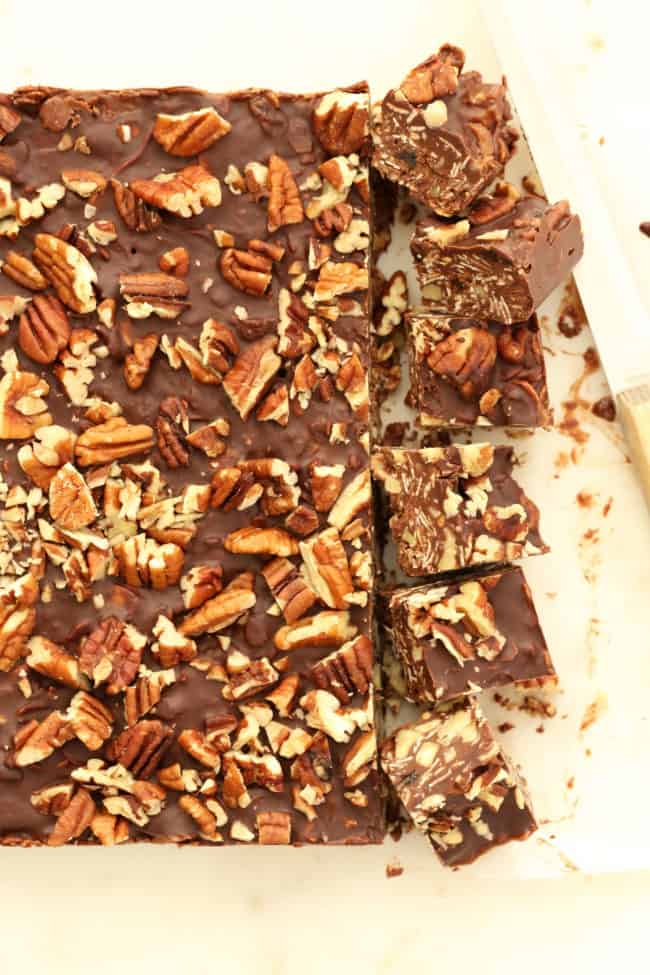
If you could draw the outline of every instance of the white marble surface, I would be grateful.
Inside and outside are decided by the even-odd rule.
[[[324,850],[182,850],[153,848],[0,851],[3,930],[0,940],[0,972],[133,975],[149,968],[162,975],[186,968],[199,975],[225,970],[255,975],[405,973],[453,962],[455,970],[485,972],[601,970],[619,958],[618,944],[642,945],[649,899],[650,846],[644,801],[650,739],[648,626],[650,530],[644,506],[616,431],[581,416],[590,436],[579,462],[556,472],[554,458],[574,445],[557,431],[522,443],[528,459],[521,478],[543,506],[552,555],[526,564],[563,683],[556,717],[539,736],[528,718],[518,715],[506,742],[526,768],[552,847],[535,842],[512,846],[457,874],[442,872],[418,837],[376,849]],[[144,1],[29,3],[0,0],[0,91],[36,82],[85,87],[191,83],[216,90],[259,83],[287,89],[328,87],[366,75],[378,94],[445,39],[467,47],[469,61],[494,70],[472,0],[443,3],[333,0],[314,8],[287,2],[161,4]],[[650,243],[635,230],[640,219],[650,219],[646,55],[647,15],[636,0],[549,0],[530,5],[532,30],[541,16],[558,30],[552,53],[567,88],[567,105],[584,134],[635,274],[648,297]],[[557,412],[580,368],[582,346],[559,337],[549,305],[550,391]],[[578,730],[586,705],[606,690],[609,708],[583,739]],[[385,879],[385,864],[397,855],[406,869],[401,878]],[[574,496],[582,489],[597,498],[594,508],[578,508]],[[602,391],[602,376],[596,375],[587,390],[592,399]],[[585,544],[582,534],[596,527],[599,541]],[[606,523],[600,513],[610,495],[615,499]],[[575,789],[564,787],[575,774]]]

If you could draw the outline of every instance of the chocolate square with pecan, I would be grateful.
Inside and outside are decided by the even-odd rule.
[[[539,533],[539,511],[512,476],[514,457],[512,447],[478,444],[416,449],[381,448],[374,451],[372,460],[373,474],[387,500],[388,522],[402,572],[411,577],[435,575],[476,565],[498,564],[531,554],[539,554],[548,550]]]
[[[478,705],[470,702],[459,702],[422,715],[419,720],[401,727],[381,746],[382,766],[414,825],[425,833],[444,865],[452,867],[468,864],[494,847],[512,840],[524,840],[538,828],[524,782],[500,747]]]
[[[550,425],[551,420],[542,345],[536,316],[518,326],[460,318],[438,317],[422,312],[413,312],[406,316],[412,400],[418,412],[418,423],[425,427],[517,426],[531,428]]]
[[[437,585],[397,589],[390,598],[393,645],[403,667],[409,699],[418,702],[438,703],[488,688],[517,683],[541,684],[555,680],[555,672],[539,622],[529,586],[520,567],[508,567],[498,572],[466,576],[460,580]]]
[[[465,56],[462,49],[446,44],[436,53],[410,71],[397,89],[389,91],[377,108],[373,121],[374,152],[373,163],[382,175],[405,186],[413,196],[442,216],[451,216],[465,209],[493,179],[503,173],[504,166],[514,153],[518,135],[510,122],[512,115],[507,99],[505,82],[486,84],[478,71],[463,71]]]
[[[361,85],[317,95],[291,96],[264,90],[214,94],[187,88],[92,92],[30,87],[0,98],[0,524],[0,738],[4,767],[0,785],[0,843],[45,844],[157,841],[184,843],[360,843],[380,841],[383,831],[372,701],[370,474],[368,452],[369,127],[367,89]]]

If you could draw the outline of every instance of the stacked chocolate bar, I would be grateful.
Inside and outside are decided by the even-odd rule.
[[[547,551],[539,532],[539,510],[513,477],[514,456],[511,447],[473,443],[417,449],[383,446],[373,452],[372,469],[402,575],[418,579],[419,585],[394,589],[389,598],[393,648],[403,668],[407,699],[429,708],[418,721],[400,728],[381,746],[382,765],[413,823],[425,832],[445,864],[468,863],[494,845],[527,836],[537,827],[523,781],[500,749],[475,698],[482,690],[510,685],[541,685],[555,681],[555,673],[526,579],[511,560]],[[464,71],[464,52],[448,44],[408,74],[399,88],[389,92],[374,115],[374,164],[383,178],[396,183],[432,212],[418,222],[411,244],[422,304],[404,313],[413,405],[422,431],[500,426],[543,427],[552,423],[536,308],[570,273],[583,251],[580,223],[565,201],[550,206],[540,196],[524,196],[504,180],[483,196],[490,183],[501,178],[517,146],[504,84],[486,84],[479,73]]]

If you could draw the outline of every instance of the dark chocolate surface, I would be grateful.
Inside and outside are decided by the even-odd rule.
[[[145,779],[159,787],[158,771],[176,763],[200,776],[199,801],[218,800],[228,818],[209,834],[178,802],[187,793],[166,789],[161,811],[127,827],[130,840],[305,842],[372,842],[381,839],[381,813],[373,751],[368,681],[353,681],[332,705],[352,714],[339,741],[311,722],[307,693],[331,694],[329,676],[314,679],[313,665],[369,634],[369,488],[363,484],[368,458],[366,447],[368,342],[367,241],[339,238],[350,225],[367,232],[367,95],[361,86],[336,96],[286,96],[262,90],[215,96],[191,89],[82,93],[30,88],[0,100],[19,120],[0,145],[0,187],[9,186],[12,199],[33,200],[41,186],[65,183],[62,171],[89,170],[107,184],[84,198],[71,189],[45,215],[21,226],[16,239],[0,235],[0,260],[12,265],[11,251],[31,259],[38,234],[63,236],[76,254],[86,255],[97,276],[91,312],[65,308],[73,334],[54,362],[34,361],[19,344],[19,315],[3,320],[0,350],[7,375],[30,373],[50,386],[44,397],[52,421],[78,436],[114,413],[151,433],[147,449],[116,460],[82,465],[79,452],[70,458],[91,489],[97,515],[79,530],[95,532],[113,547],[118,533],[145,535],[151,546],[169,544],[189,523],[191,538],[184,538],[182,578],[200,567],[222,573],[207,602],[234,581],[256,600],[217,632],[194,635],[196,657],[173,664],[175,681],[139,722],[162,723],[165,751]],[[4,540],[3,583],[9,587],[30,570],[29,553],[45,558],[34,620],[5,660],[4,630],[0,704],[3,763],[0,772],[0,842],[48,842],[58,817],[38,812],[29,800],[37,789],[72,782],[71,772],[94,758],[115,765],[114,743],[124,728],[124,690],[109,695],[105,681],[87,690],[111,712],[110,736],[92,752],[74,736],[43,760],[19,769],[14,738],[30,718],[41,721],[56,708],[65,714],[75,690],[25,664],[27,636],[46,636],[77,661],[86,637],[108,618],[127,621],[147,639],[140,663],[155,672],[163,665],[152,653],[153,627],[162,613],[179,628],[190,615],[179,580],[161,589],[129,583],[126,568],[110,557],[103,576],[83,586],[64,578],[54,555],[75,553],[88,572],[88,540],[56,535],[69,504],[55,517],[47,489],[13,510],[25,511],[23,527]],[[324,530],[334,533],[338,570],[325,586],[318,557],[312,557],[313,600],[307,611],[326,631],[334,611],[346,623],[339,634],[315,633],[302,649],[280,650],[273,640],[286,621],[261,570],[287,546],[295,575],[302,564],[301,541],[319,541]],[[166,209],[165,182],[143,185],[133,227],[118,209],[111,179],[129,188],[197,164],[220,181],[221,202],[185,218]],[[138,494],[153,475],[147,461],[164,479],[149,502],[181,497],[168,524],[107,514],[106,476],[118,489]],[[154,135],[157,114],[182,115],[210,107],[232,128],[205,147],[182,134],[166,143],[184,155],[168,153]],[[281,767],[280,785],[273,792],[244,767],[249,804],[232,807],[224,799],[224,774],[229,754],[272,757]],[[20,446],[37,444],[35,428],[19,440],[7,426],[2,443],[3,499],[35,487],[16,460]],[[270,457],[286,463],[280,475],[240,467],[241,482],[221,507],[209,486],[216,471]],[[219,747],[216,775],[177,743],[182,729],[196,729]],[[273,668],[269,684],[237,701],[231,698],[241,664],[253,671],[262,658]],[[158,342],[139,389],[129,388],[124,371],[144,338],[153,334]],[[241,528],[280,530],[257,553],[233,552],[225,537]],[[243,254],[243,281],[250,266],[264,276],[244,291],[223,275],[223,255],[228,246]],[[298,727],[312,742],[304,753],[285,758],[266,729],[281,735]],[[317,167],[335,157],[343,158],[350,183],[337,196]],[[75,404],[60,377],[65,356],[70,370],[90,369],[88,387]],[[54,278],[38,293],[0,274],[0,296],[53,299]],[[226,421],[212,457],[187,437],[216,420]],[[265,698],[289,675],[297,675],[297,690],[283,714]],[[207,355],[199,342],[208,318],[226,327],[228,339]],[[173,350],[179,338],[188,342],[209,381],[198,380]],[[281,812],[282,840],[263,839],[258,814]],[[308,219],[314,199],[328,192],[345,210],[330,224],[327,206]],[[175,277],[161,256],[180,247],[186,250],[186,273]],[[352,481],[359,485],[359,501],[331,516],[333,504]],[[161,290],[147,291],[150,280],[122,276],[160,274],[162,266],[169,272]],[[276,156],[281,200],[261,169]],[[271,360],[270,375],[253,375],[255,351]],[[329,496],[323,499],[313,465],[329,477]],[[99,814],[107,792],[91,785],[88,790]],[[352,750],[364,745],[364,759],[346,774]],[[247,708],[253,706],[258,728],[247,738]],[[114,224],[115,239],[103,244],[104,221]],[[106,300],[116,301],[114,323],[104,318]],[[187,487],[204,489],[198,512]],[[0,205],[0,229],[6,233],[13,218],[10,205],[7,221]],[[96,842],[95,829],[82,831],[79,842]],[[138,316],[151,304],[161,312],[130,318],[126,305]],[[42,520],[51,545],[43,557]],[[226,720],[228,739],[213,729]],[[159,192],[154,205],[144,204],[145,195]],[[232,237],[217,245],[215,229]],[[8,588],[10,610],[15,608],[15,592]]]

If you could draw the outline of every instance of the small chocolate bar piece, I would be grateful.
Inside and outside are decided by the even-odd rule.
[[[419,449],[378,448],[373,454],[373,475],[383,486],[391,513],[389,524],[401,569],[408,576],[434,575],[475,565],[501,563],[529,554],[540,554],[547,550],[538,531],[539,511],[511,475],[514,459],[512,447],[472,444]]]
[[[407,187],[413,196],[442,216],[451,216],[465,209],[493,179],[502,174],[505,164],[513,154],[518,135],[509,123],[512,116],[506,95],[506,83],[486,84],[477,71],[463,72],[464,51],[445,44],[438,52],[412,70],[397,89],[389,91],[373,118],[374,164],[384,176]]]
[[[502,194],[479,201],[468,217],[452,223],[444,223],[434,218],[419,222],[411,244],[424,303],[434,315],[466,317],[505,323],[525,322],[552,291],[565,280],[584,252],[579,216],[572,214],[566,200],[550,206],[540,198],[531,195],[516,200],[507,188]]]
[[[406,316],[412,400],[418,412],[418,422],[423,427],[517,426],[530,428],[549,425],[551,421],[545,367],[537,317],[533,316],[528,322],[514,326],[472,319],[439,317],[418,310]]]
[[[416,827],[425,832],[443,864],[452,867],[468,864],[495,846],[514,840],[524,840],[538,828],[524,782],[502,751],[479,707],[472,702],[461,702],[422,714],[419,720],[402,727],[383,744],[381,750],[382,765],[402,804]]]
[[[96,93],[31,87],[0,98],[0,576],[0,843],[21,845],[141,842],[291,844],[380,842],[383,822],[373,717],[371,640],[372,529],[368,420],[369,311],[368,95],[364,85],[318,95],[292,96],[261,89],[216,95],[188,88]]]
[[[460,581],[395,590],[390,601],[393,644],[402,665],[410,701],[438,703],[488,688],[523,682],[540,682],[555,678],[555,672],[538,619],[530,590],[523,573],[519,567],[508,567],[494,573],[469,576]]]

